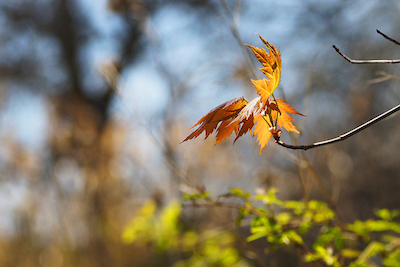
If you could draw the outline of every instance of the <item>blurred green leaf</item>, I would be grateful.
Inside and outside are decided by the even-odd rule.
[[[246,192],[245,192],[240,188],[231,188],[229,189],[232,195],[238,197],[245,198],[243,199],[248,199],[250,197],[250,193]]]
[[[319,235],[316,241],[313,246],[315,247],[320,246],[324,246],[328,243],[332,241],[336,241],[337,239],[341,239],[341,230],[339,227],[335,227],[333,228],[329,228],[323,233]]]
[[[391,221],[389,220],[393,220],[393,218],[398,217],[400,213],[398,212],[400,211],[396,210],[391,211],[387,209],[378,209],[380,210],[376,210],[375,213],[376,215],[384,220]]]
[[[279,225],[287,225],[290,221],[292,217],[291,217],[290,213],[286,212],[283,212],[281,213],[276,216],[276,220]]]
[[[319,259],[323,260],[328,266],[340,266],[339,261],[338,263],[337,257],[333,255],[333,250],[332,248],[328,248],[328,249],[321,246],[317,246],[314,248],[315,252],[315,256]]]
[[[304,202],[296,201],[285,201],[284,203],[284,207],[288,209],[292,209],[294,213],[294,214],[299,215],[303,213],[305,209],[306,206]]]
[[[351,249],[344,249],[342,250],[341,251],[341,255],[346,258],[357,258],[360,254],[361,252],[357,250]]]
[[[387,257],[384,259],[383,260],[383,264],[388,267],[396,267],[400,266],[400,250],[399,248],[389,253]]]
[[[155,218],[156,204],[153,200],[149,200],[143,205],[138,214],[129,224],[124,230],[122,234],[122,239],[124,243],[129,244],[137,241],[145,243],[151,240],[152,236],[152,232],[154,231],[155,225]]]
[[[183,193],[183,201],[186,201],[195,200],[208,198],[210,194],[210,192],[203,192],[205,193],[197,194],[193,194]]]
[[[263,201],[264,204],[271,205],[273,204],[281,206],[282,204],[283,206],[283,202],[277,198],[276,193],[277,193],[277,189],[276,188],[272,188],[265,194],[257,194],[256,199],[259,200]]]
[[[303,244],[303,240],[301,236],[295,231],[293,230],[288,230],[290,231],[285,231],[282,235],[281,240],[282,238],[282,242],[289,245],[290,244]]]
[[[369,267],[369,265],[365,263],[361,263],[353,262],[351,263],[350,263],[349,267]]]
[[[250,242],[255,240],[258,239],[262,238],[267,236],[267,232],[259,231],[256,232],[248,237],[246,238],[247,242]]]

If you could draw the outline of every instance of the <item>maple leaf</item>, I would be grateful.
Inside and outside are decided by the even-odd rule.
[[[240,121],[248,120],[249,119],[253,119],[253,122],[251,126],[255,126],[254,135],[257,135],[257,140],[261,146],[260,155],[263,149],[270,139],[273,132],[276,131],[275,121],[279,127],[284,128],[290,132],[294,132],[299,133],[292,123],[294,121],[289,114],[295,114],[299,115],[304,116],[289,105],[285,103],[283,99],[274,99],[269,98],[266,107],[262,104],[261,97],[257,97],[251,101],[246,104],[238,114],[235,120]],[[236,141],[240,136],[238,135],[235,140]],[[267,115],[270,114],[271,116]]]
[[[281,74],[281,63],[280,50],[277,50],[274,45],[271,44],[264,39],[259,35],[259,37],[268,49],[269,53],[263,48],[260,48],[245,44],[253,51],[253,52],[257,58],[263,66],[260,70],[262,72],[267,76],[268,80],[264,79],[255,81],[252,81],[256,88],[258,93],[261,97],[262,102],[266,103],[267,99],[279,85]]]
[[[290,132],[294,132],[299,133],[299,132],[292,123],[295,120],[288,114],[295,114],[299,115],[304,116],[304,115],[298,112],[293,108],[289,105],[285,103],[283,99],[276,99],[276,103],[272,102],[269,107],[271,110],[271,116],[262,115],[260,116],[255,116],[254,123],[257,123],[255,128],[254,135],[258,134],[257,135],[257,140],[260,146],[260,155],[263,149],[270,139],[273,134],[279,134],[281,131],[276,129],[275,120],[279,127],[284,128]]]
[[[236,135],[234,142],[240,137],[250,131],[251,131],[255,124],[255,129],[252,135],[257,135],[257,140],[260,146],[260,154],[267,144],[276,128],[275,122],[281,127],[285,128],[288,131],[299,133],[292,123],[294,121],[289,114],[295,114],[304,116],[287,104],[281,99],[276,99],[276,104],[274,99],[268,99],[268,105],[264,106],[260,96],[249,102],[244,97],[240,97],[228,101],[215,108],[197,122],[193,127],[200,125],[198,129],[188,136],[183,142],[197,137],[205,130],[205,140],[215,129],[217,133],[216,138],[216,145],[230,136],[233,131]]]
[[[261,98],[263,103],[267,103],[266,102],[275,89],[274,87],[273,89],[273,84],[268,81],[267,79],[263,78],[264,79],[256,80],[251,80],[255,87],[257,91],[257,94],[260,95]]]
[[[248,132],[257,135],[257,140],[260,146],[260,154],[272,136],[279,136],[281,130],[277,130],[277,126],[284,128],[288,131],[299,133],[292,123],[294,121],[289,114],[295,114],[304,116],[282,100],[270,97],[279,84],[280,78],[281,65],[280,52],[272,45],[259,36],[268,49],[269,53],[262,49],[248,45],[254,53],[263,66],[260,70],[266,75],[268,79],[252,80],[259,96],[251,101],[247,101],[244,97],[235,98],[224,103],[215,108],[197,122],[192,128],[199,125],[198,129],[189,135],[183,142],[198,137],[201,133],[205,131],[205,140],[216,129],[216,145],[227,138],[234,132],[236,136],[234,143],[242,136]],[[255,131],[251,131],[255,125]]]
[[[295,121],[287,114],[295,114],[299,115],[304,116],[304,115],[296,111],[296,110],[286,103],[281,99],[276,99],[278,104],[279,109],[281,113],[279,116],[276,114],[272,115],[275,120],[277,115],[278,116],[277,123],[281,128],[285,128],[287,131],[299,133],[299,132],[295,127],[292,122]]]
[[[244,97],[240,97],[228,101],[215,108],[202,118],[193,126],[189,129],[196,127],[194,126],[200,125],[198,129],[188,136],[183,142],[198,137],[204,130],[206,133],[205,139],[217,128],[217,144],[225,139],[230,136],[233,131],[238,132],[239,128],[239,122],[232,123],[235,117],[248,102]],[[219,126],[217,125],[222,122]]]
[[[267,144],[270,139],[272,134],[271,133],[269,130],[271,128],[270,125],[269,126],[267,120],[265,117],[261,116],[256,116],[254,121],[257,123],[255,128],[254,135],[258,134],[257,135],[257,141],[259,142],[260,148],[260,154],[261,154],[263,149]]]

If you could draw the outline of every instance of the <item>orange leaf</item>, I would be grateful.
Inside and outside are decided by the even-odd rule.
[[[236,135],[234,142],[239,138],[248,132],[255,126],[254,135],[257,135],[257,140],[260,145],[260,154],[270,139],[272,135],[279,136],[281,130],[277,129],[277,125],[284,128],[289,131],[299,133],[292,123],[294,121],[289,114],[296,114],[304,116],[280,99],[271,98],[272,93],[277,87],[280,81],[281,63],[280,52],[272,45],[259,36],[262,41],[268,49],[269,53],[265,50],[248,45],[254,53],[263,66],[260,70],[267,76],[267,79],[251,80],[260,96],[249,102],[242,97],[236,98],[226,102],[212,110],[195,124],[192,128],[199,125],[197,129],[186,138],[183,142],[198,137],[204,130],[206,139],[215,129],[217,133],[216,138],[216,145],[230,136],[234,131]]]
[[[222,141],[229,137],[234,130],[236,134],[237,134],[239,127],[239,122],[232,122],[233,120],[232,118],[222,122],[220,126],[218,127],[217,132],[216,139],[216,143],[215,145],[219,144]]]
[[[254,123],[257,123],[255,127],[254,135],[258,134],[257,135],[257,141],[259,142],[260,148],[260,154],[261,154],[263,149],[267,144],[271,137],[271,133],[269,130],[270,126],[268,124],[266,120],[267,118],[264,116],[256,116],[254,119]]]
[[[288,131],[299,133],[299,131],[294,127],[293,123],[294,119],[290,117],[289,113],[290,114],[295,114],[299,115],[304,116],[304,115],[298,112],[288,104],[283,101],[285,100],[280,99],[276,99],[278,104],[278,108],[279,108],[281,114],[278,115],[278,119],[277,122],[279,126],[284,128]],[[276,113],[272,115],[275,120],[276,117]]]
[[[278,50],[271,44],[265,40],[260,36],[259,36],[261,40],[269,50],[269,54],[264,48],[259,48],[249,45],[247,45],[253,52],[257,58],[264,67],[259,69],[268,77],[267,85],[260,86],[258,89],[255,83],[255,85],[258,93],[261,97],[262,102],[266,103],[268,96],[273,93],[273,92],[277,87],[280,81],[281,73],[281,62],[280,51]],[[260,94],[259,88],[267,91],[262,94]]]
[[[256,80],[251,80],[255,87],[257,91],[257,94],[260,95],[261,99],[261,102],[265,103],[263,104],[267,103],[269,97],[273,92],[275,88],[272,87],[272,83],[270,83],[267,79],[263,78],[264,79]]]
[[[245,134],[253,128],[254,124],[254,118],[251,114],[249,118],[245,118],[241,120],[242,125],[239,132],[237,133],[237,137],[235,138],[234,143],[235,143],[238,138]]]
[[[237,115],[241,110],[248,102],[247,100],[242,97],[239,97],[226,102],[215,108],[197,122],[192,128],[198,125],[200,125],[198,129],[188,136],[183,142],[198,137],[204,130],[206,133],[205,140],[216,128],[218,133],[217,142],[218,143],[222,141],[231,135],[232,131],[238,131],[239,123],[234,124],[230,124]],[[219,123],[221,125],[218,127]]]

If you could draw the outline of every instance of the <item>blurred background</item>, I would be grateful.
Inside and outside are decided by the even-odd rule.
[[[398,65],[351,65],[335,52],[331,45],[336,45],[344,54],[356,59],[395,59],[400,56],[400,48],[376,33],[376,29],[400,41],[400,2],[375,0],[336,1],[186,0],[0,0],[0,266],[172,266],[179,259],[158,254],[147,245],[125,244],[121,238],[122,231],[145,201],[151,199],[161,208],[173,199],[180,199],[182,192],[211,192],[213,196],[226,193],[234,186],[250,192],[276,187],[280,199],[307,200],[313,198],[329,201],[345,222],[370,218],[375,208],[399,209],[400,137],[400,116],[393,115],[384,121],[342,142],[304,152],[291,151],[270,143],[260,156],[256,138],[246,135],[232,145],[233,137],[214,147],[213,137],[180,143],[192,131],[187,129],[214,107],[234,97],[245,96],[248,100],[257,96],[250,79],[262,78],[258,64],[243,43],[263,47],[255,32],[282,50],[282,81],[275,94],[308,117],[294,117],[300,135],[283,134],[282,140],[288,143],[308,144],[337,136],[400,103],[400,70]],[[248,266],[301,266],[292,251],[280,251],[267,255],[259,242],[256,248],[243,241],[247,234],[245,225],[234,231],[238,250]],[[232,227],[237,211],[221,208],[199,209],[184,208],[185,226],[194,230]]]

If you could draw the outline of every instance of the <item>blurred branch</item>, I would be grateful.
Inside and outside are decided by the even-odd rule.
[[[287,144],[281,141],[279,136],[277,135],[274,136],[275,140],[276,143],[281,146],[291,149],[295,149],[306,150],[314,148],[325,145],[327,145],[342,141],[356,134],[378,122],[400,110],[400,104],[383,113],[361,125],[337,137],[327,140],[319,142],[314,143],[310,145],[293,145]]]
[[[400,77],[395,75],[390,74],[385,71],[378,71],[374,73],[377,75],[381,75],[382,77],[369,80],[367,83],[370,84],[380,83],[381,82],[392,79],[398,81],[400,81]]]
[[[185,208],[189,207],[198,208],[203,208],[222,207],[236,209],[238,210],[243,209],[248,212],[254,215],[262,217],[265,217],[265,214],[261,212],[252,206],[250,205],[246,205],[246,200],[243,205],[239,205],[235,204],[227,203],[216,201],[217,202],[210,200],[212,199],[206,199],[204,200],[208,202],[204,202],[200,203],[196,201],[193,201],[189,204],[183,204],[182,206]]]
[[[237,29],[238,28],[238,24],[240,17],[240,9],[241,1],[239,1],[239,0],[235,2],[235,10],[233,16],[225,0],[220,0],[220,2],[227,16],[231,22],[227,21],[228,24],[232,33],[237,41],[238,41],[239,45],[244,53],[246,62],[248,64],[250,73],[252,77],[256,77],[255,66],[252,60],[250,51],[243,45],[244,43]]]
[[[333,47],[339,55],[340,55],[349,62],[353,64],[395,64],[400,63],[400,59],[395,59],[375,60],[358,60],[352,59],[347,56],[340,51],[334,44]],[[389,37],[378,30],[377,31],[377,32],[387,39],[398,45],[400,45],[400,42],[397,41]]]

